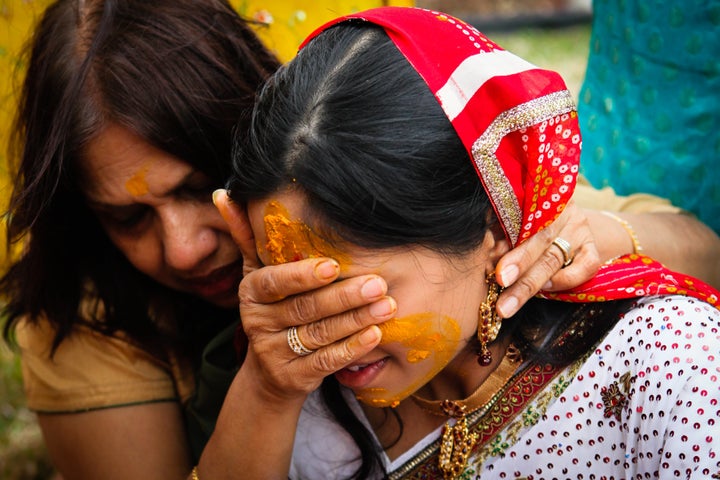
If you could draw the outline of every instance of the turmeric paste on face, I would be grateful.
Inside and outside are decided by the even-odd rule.
[[[394,392],[387,388],[370,388],[360,391],[357,395],[358,400],[375,407],[395,407],[403,400],[432,378],[449,363],[455,354],[460,342],[461,332],[459,324],[452,318],[428,312],[424,312],[392,319],[382,324],[378,325],[382,332],[382,338],[380,345],[392,343],[398,343],[407,348],[406,359],[409,363],[417,363],[423,361],[431,361],[432,363],[427,372],[400,391]]]
[[[425,312],[395,318],[378,325],[382,332],[382,344],[398,343],[407,349],[406,359],[409,363],[432,362],[423,374],[400,391],[393,391],[387,388],[369,388],[357,393],[357,398],[366,404],[377,407],[394,407],[432,378],[449,363],[457,351],[461,334],[459,323],[450,317],[429,312]],[[350,258],[326,239],[318,234],[304,222],[291,219],[289,212],[280,202],[274,200],[267,203],[263,217],[266,237],[265,244],[257,244],[258,254],[266,253],[270,264],[276,265],[308,258],[323,257],[335,258],[343,269],[350,265]]]
[[[266,240],[265,245],[257,245],[259,254],[264,250],[269,256],[270,264],[276,265],[308,258],[327,257],[335,259],[340,264],[341,268],[349,266],[349,257],[324,238],[317,234],[313,229],[303,222],[291,220],[288,210],[278,201],[270,201],[266,207],[264,217]]]
[[[138,197],[146,194],[150,191],[146,180],[146,176],[149,170],[149,165],[144,165],[141,169],[134,174],[131,178],[127,180],[125,184],[125,188],[128,193],[134,197]]]

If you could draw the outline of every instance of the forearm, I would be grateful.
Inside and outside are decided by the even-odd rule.
[[[690,215],[664,212],[648,213],[614,213],[614,215],[626,221],[634,231],[643,253],[659,261],[671,269],[697,277],[715,287],[720,289],[720,238],[708,227]],[[621,255],[633,252],[633,243],[630,235],[620,222],[596,210],[585,209],[596,243],[601,260],[605,261]]]
[[[234,380],[227,395],[212,436],[202,454],[198,467],[198,477],[202,480],[211,479],[216,480],[241,478],[250,480],[257,479],[268,480],[277,479],[286,480],[288,475],[296,427],[303,401],[294,400],[281,403],[276,399],[269,399],[261,393],[251,375],[247,375],[241,370]]]

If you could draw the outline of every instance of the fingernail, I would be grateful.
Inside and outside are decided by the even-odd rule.
[[[396,311],[396,304],[395,300],[391,297],[387,297],[370,305],[369,312],[370,310],[371,315],[377,318],[382,318],[388,316],[392,314]]]
[[[378,278],[371,278],[364,283],[361,289],[361,293],[366,300],[371,300],[379,297],[385,294],[385,290],[384,283]]]
[[[217,205],[217,199],[218,199],[220,195],[224,195],[226,192],[226,190],[224,189],[216,189],[212,194],[212,198],[213,204]]]
[[[381,331],[377,326],[373,325],[368,328],[364,331],[358,336],[358,343],[362,346],[366,346],[375,343],[380,339],[381,335]]]
[[[314,273],[315,277],[320,280],[326,280],[334,277],[338,274],[339,270],[339,265],[336,261],[332,260],[324,260],[315,266]]]
[[[507,287],[513,284],[517,279],[519,273],[519,269],[517,265],[512,264],[503,268],[500,272],[500,283],[502,287]]]
[[[548,290],[552,289],[553,285],[552,281],[549,280],[543,285],[542,290]]]
[[[508,318],[516,313],[518,307],[518,298],[510,296],[502,300],[502,302],[499,301],[497,305],[497,310],[499,314],[502,318]]]

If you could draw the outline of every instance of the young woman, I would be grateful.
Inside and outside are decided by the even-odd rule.
[[[340,277],[384,278],[394,319],[372,326],[339,322],[303,322],[253,315],[252,304],[241,302],[240,311],[249,341],[247,356],[230,390],[238,405],[236,471],[249,478],[578,478],[589,473],[605,478],[706,478],[720,473],[720,461],[713,453],[718,440],[720,327],[719,292],[697,280],[667,270],[649,257],[632,253],[605,264],[594,278],[577,288],[534,299],[510,319],[499,319],[494,309],[499,291],[495,278],[498,262],[511,248],[544,229],[564,209],[574,190],[581,145],[574,103],[559,75],[536,67],[503,50],[471,26],[441,13],[420,9],[380,8],[341,18],[318,29],[291,62],[275,74],[261,90],[249,133],[239,132],[230,196],[216,193],[216,202],[231,226],[245,225],[239,205],[246,205],[256,242],[238,229],[236,235],[246,256],[245,266],[272,265],[247,273],[240,286],[241,300],[255,274],[274,265],[315,257],[336,259]],[[212,461],[200,461],[200,477],[217,478]]]

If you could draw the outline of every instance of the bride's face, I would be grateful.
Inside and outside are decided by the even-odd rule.
[[[331,238],[328,228],[314,228],[302,195],[292,191],[280,193],[268,200],[249,202],[248,211],[255,236],[259,258],[266,264],[277,264],[313,257],[333,257],[341,264],[341,278],[376,273],[384,278],[388,286],[388,292],[397,302],[396,317],[380,325],[383,337],[378,347],[346,368],[335,373],[337,380],[354,391],[359,399],[369,405],[379,407],[396,405],[435,377],[462,351],[469,348],[467,343],[476,335],[479,305],[488,290],[485,281],[487,257],[482,247],[472,254],[463,257],[443,255],[422,247],[413,246],[371,250]]]

